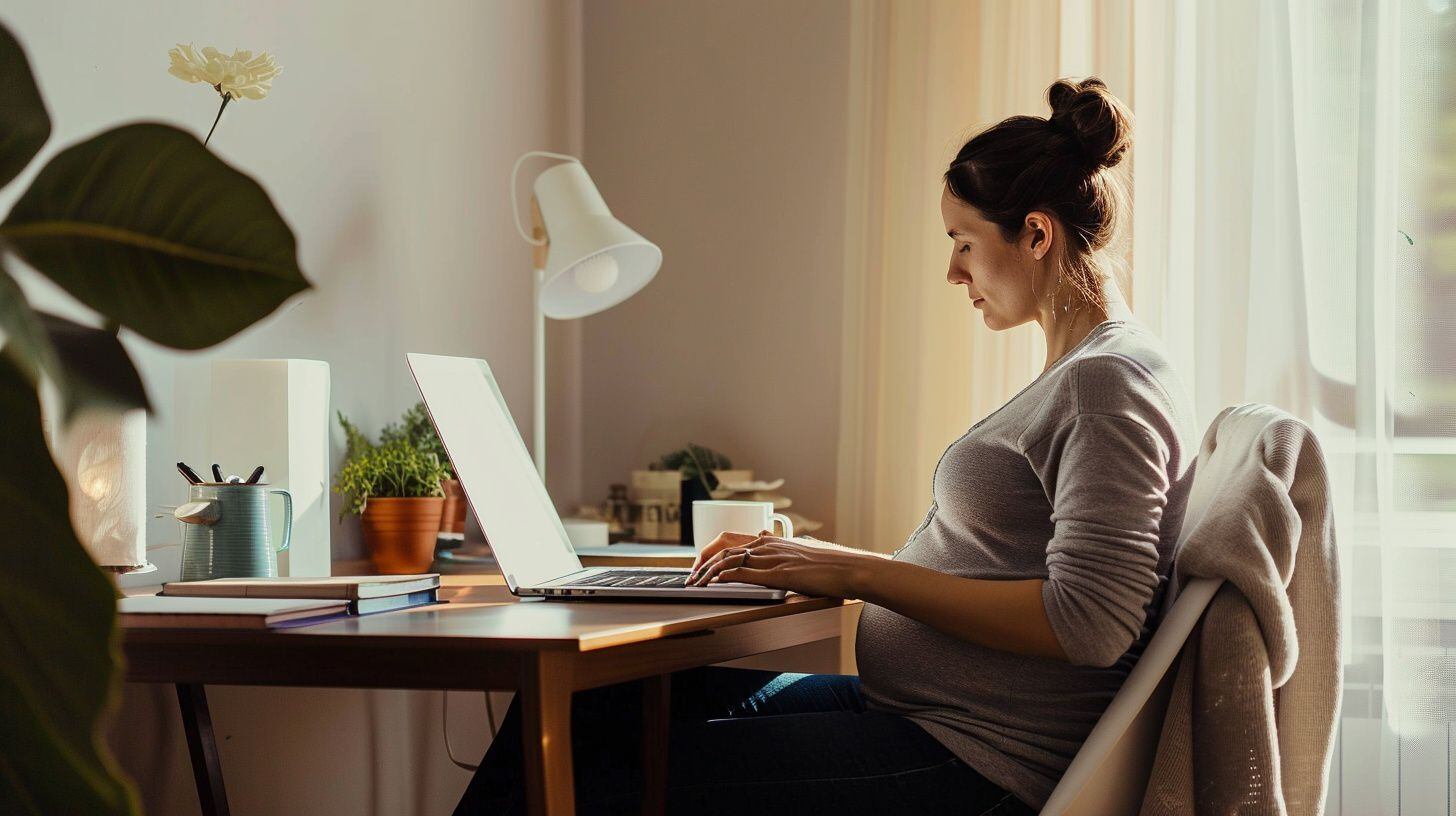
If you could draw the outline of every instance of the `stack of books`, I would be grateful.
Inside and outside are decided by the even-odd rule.
[[[230,578],[165,583],[160,595],[126,597],[119,601],[118,610],[122,626],[222,628],[269,628],[299,625],[342,615],[364,615],[438,603],[439,574],[416,575],[259,578]]]

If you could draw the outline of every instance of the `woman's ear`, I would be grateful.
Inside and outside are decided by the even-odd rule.
[[[1054,222],[1047,214],[1041,211],[1031,211],[1025,218],[1024,224],[1025,232],[1029,239],[1028,249],[1031,253],[1034,260],[1041,261],[1050,250],[1054,234]]]

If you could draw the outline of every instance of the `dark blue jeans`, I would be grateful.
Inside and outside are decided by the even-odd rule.
[[[980,816],[1032,813],[1030,809],[970,768],[909,719],[867,709],[857,676],[788,674],[722,667],[707,667],[673,674],[669,749],[668,812],[698,816],[718,814],[800,814],[820,811],[840,814],[965,814]],[[635,814],[641,811],[641,683],[630,682],[577,693],[573,699],[572,728],[577,810],[582,814]],[[512,703],[503,724],[455,812],[459,816],[525,813],[519,701]]]

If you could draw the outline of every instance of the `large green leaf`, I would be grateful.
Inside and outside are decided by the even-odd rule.
[[[58,358],[38,314],[31,309],[20,286],[10,275],[4,264],[4,254],[0,252],[0,330],[6,334],[5,350],[21,365],[33,383],[38,384],[43,373],[55,377],[60,369]]]
[[[151,408],[141,378],[128,354],[114,333],[82,325],[41,311],[38,316],[50,340],[63,372],[60,385],[67,420],[72,419],[83,408],[99,406],[116,409],[143,408],[150,412]]]
[[[43,145],[50,134],[51,124],[23,50],[7,28],[0,24],[0,189],[19,174]]]
[[[166,125],[143,123],[119,127],[60,152],[43,168],[0,227],[0,238],[28,263],[107,318],[157,342],[178,348],[196,349],[219,343],[275,310],[287,298],[309,287],[297,265],[295,237],[261,186],[211,153],[192,135]]]
[[[4,445],[0,445],[0,530],[0,623],[0,814],[127,814],[141,811],[133,791],[118,773],[97,728],[113,700],[120,662],[115,631],[115,590],[78,542],[69,522],[66,486],[52,462],[42,434],[39,406],[32,385],[7,354],[0,357],[0,421],[5,427]]]
[[[32,311],[20,287],[8,273],[0,256],[0,328],[7,336],[5,350],[26,372],[37,385],[43,372],[56,384],[62,400],[66,421],[72,419],[85,407],[100,407],[113,409],[150,408],[144,387],[133,363],[114,333],[84,326],[54,315]]]

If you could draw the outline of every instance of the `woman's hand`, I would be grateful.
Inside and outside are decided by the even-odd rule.
[[[830,545],[775,537],[765,530],[756,536],[737,533],[723,533],[702,550],[687,583],[690,587],[719,582],[742,582],[818,596],[845,598],[856,598],[868,572],[885,561],[882,557]]]
[[[1042,598],[1044,579],[1002,580],[964,578],[895,559],[891,555],[852,549],[828,542],[778,538],[763,530],[757,535],[723,533],[701,551],[686,584],[692,586],[732,581],[788,590],[810,595],[863,600],[926,624],[948,635],[991,648],[1066,661],[1067,656],[1051,627]]]

